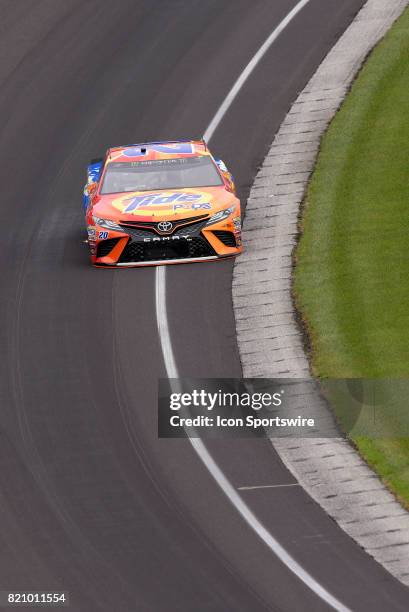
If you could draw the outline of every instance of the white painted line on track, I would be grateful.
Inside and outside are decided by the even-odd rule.
[[[178,372],[174,356],[169,330],[168,323],[166,299],[166,266],[156,266],[155,284],[156,319],[163,357],[168,378],[178,378]]]
[[[307,4],[310,0],[300,0],[294,7],[273,31],[251,59],[236,81],[211,121],[203,136],[205,141],[209,141],[244,84],[265,54],[282,32],[296,16]]]
[[[200,438],[188,438],[191,444],[208,471],[238,512],[250,527],[287,568],[321,599],[338,612],[352,612],[334,597],[297,562],[261,523],[230,482],[212,457]],[[235,83],[206,130],[204,136],[205,140],[209,141],[240,90],[261,59],[272,44],[293,19],[310,0],[301,0],[295,6],[273,31],[248,64]],[[177,379],[179,376],[174,355],[168,322],[166,296],[166,266],[157,266],[155,273],[155,299],[157,327],[166,371],[168,379]]]

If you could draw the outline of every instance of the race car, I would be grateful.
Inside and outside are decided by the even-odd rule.
[[[241,252],[241,211],[232,176],[222,161],[213,157],[204,140],[154,142],[128,145],[109,149],[104,158],[91,161],[87,169],[88,180],[84,189],[83,204],[86,220],[91,261],[94,265],[102,267],[128,267],[205,261],[234,256]]]

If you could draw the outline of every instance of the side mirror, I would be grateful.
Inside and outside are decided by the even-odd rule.
[[[231,174],[223,161],[219,159],[215,159],[215,161],[221,173],[227,190],[235,194],[236,190],[233,175]]]
[[[95,193],[97,189],[97,182],[91,182],[93,183],[88,183],[86,187],[89,197],[92,198]]]
[[[85,185],[83,192],[83,208],[85,214],[91,201],[96,192],[98,183],[94,182],[90,182]]]
[[[91,201],[97,190],[98,182],[99,181],[103,166],[103,158],[98,158],[90,161],[87,167],[87,182],[84,189],[83,194],[83,208],[84,212],[86,212]]]

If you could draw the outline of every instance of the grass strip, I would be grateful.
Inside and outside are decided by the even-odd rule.
[[[296,304],[309,338],[313,374],[321,378],[373,378],[386,379],[409,378],[409,10],[406,10],[366,62],[346,99],[323,138],[317,164],[308,189],[300,225],[301,237],[295,254],[294,293]],[[352,437],[360,453],[409,509],[409,439],[388,437],[376,439]]]

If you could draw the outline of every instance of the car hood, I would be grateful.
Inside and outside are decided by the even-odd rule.
[[[179,190],[161,190],[145,192],[133,192],[109,194],[98,196],[93,207],[93,214],[100,217],[118,221],[169,219],[172,220],[205,214],[211,215],[220,210],[237,203],[237,198],[222,186],[218,187],[194,188]]]

